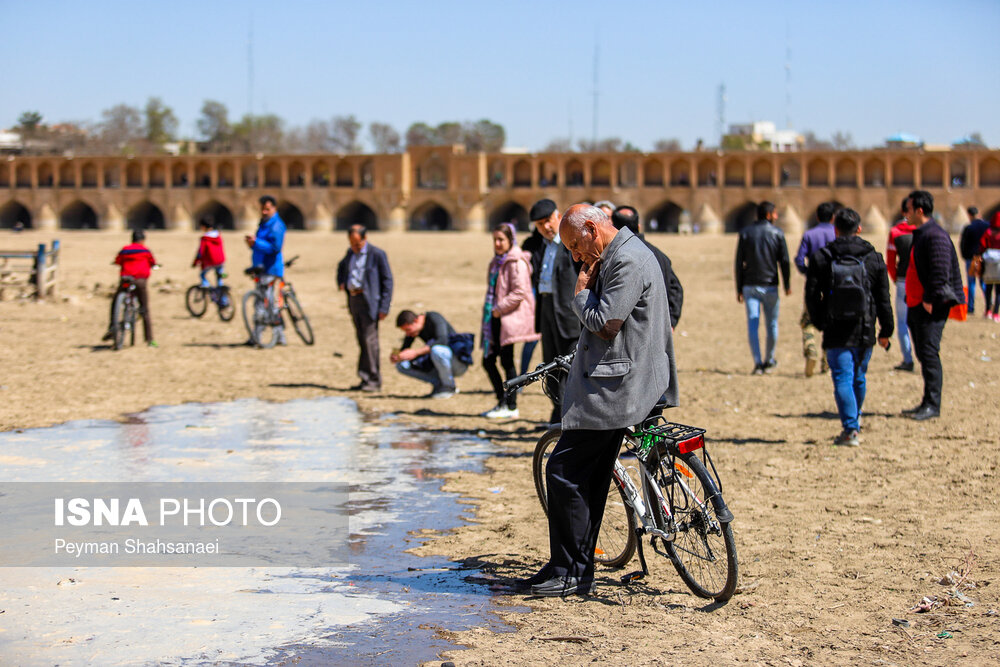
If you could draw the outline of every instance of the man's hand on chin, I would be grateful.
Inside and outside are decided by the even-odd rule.
[[[575,294],[579,294],[583,289],[591,289],[595,283],[597,275],[599,271],[601,261],[597,260],[593,265],[584,265],[579,274],[575,290]]]

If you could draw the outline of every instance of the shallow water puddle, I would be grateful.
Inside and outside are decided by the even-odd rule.
[[[51,428],[0,433],[0,480],[11,482],[97,481],[110,482],[339,482],[349,484],[350,565],[327,568],[112,567],[0,568],[0,664],[198,664],[202,663],[411,664],[430,659],[450,645],[433,637],[432,626],[458,630],[486,624],[500,630],[487,588],[464,582],[469,572],[442,558],[420,558],[404,553],[411,529],[447,529],[460,523],[465,509],[453,495],[440,492],[439,472],[478,468],[495,447],[482,440],[410,430],[378,418],[366,419],[349,399],[327,398],[274,403],[253,400],[154,408],[121,421],[78,421]]]

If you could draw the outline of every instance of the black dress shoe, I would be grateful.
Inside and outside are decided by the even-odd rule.
[[[516,588],[524,590],[531,588],[531,587],[545,582],[552,578],[552,567],[550,563],[546,563],[537,573],[527,578],[517,580],[514,585]]]
[[[582,580],[576,577],[562,576],[564,577],[553,577],[539,584],[533,585],[531,588],[532,595],[543,597],[565,597],[571,595],[582,595],[590,593],[594,590],[595,586],[593,580]]]
[[[903,362],[895,366],[893,370],[907,372],[914,372],[914,366],[913,362]]]
[[[919,405],[912,408],[902,410],[902,414],[907,415],[912,415],[922,410],[927,406],[923,403],[919,404]]]
[[[918,421],[922,421],[939,417],[939,410],[929,406],[925,406],[918,411],[912,414],[911,418]]]

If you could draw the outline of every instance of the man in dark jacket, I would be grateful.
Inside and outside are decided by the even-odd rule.
[[[979,217],[978,207],[970,206],[966,211],[971,222],[963,228],[960,239],[960,253],[965,263],[967,282],[968,313],[972,315],[975,311],[976,277],[969,274],[969,271],[973,257],[979,253],[979,246],[982,236],[989,228],[989,223]],[[985,292],[985,286],[980,276],[979,281],[980,289]],[[987,302],[987,310],[991,304]]]
[[[755,366],[752,373],[756,375],[768,372],[777,364],[774,355],[778,333],[779,300],[778,291],[778,272],[780,268],[786,296],[791,294],[789,254],[783,232],[772,223],[777,220],[777,213],[773,203],[765,201],[757,206],[758,221],[740,231],[735,260],[735,277],[738,302],[745,304],[747,317],[749,342]],[[758,327],[762,306],[766,323],[766,358],[761,357]]]
[[[811,322],[823,332],[823,345],[833,380],[835,400],[842,425],[842,432],[834,440],[835,445],[858,446],[861,411],[866,392],[866,372],[876,339],[875,322],[879,323],[877,343],[887,350],[894,326],[888,279],[884,260],[872,245],[857,235],[860,231],[860,217],[854,209],[844,208],[834,215],[835,240],[809,256],[805,293],[806,304]],[[833,264],[845,258],[855,258],[861,262],[866,276],[865,295],[868,303],[857,318],[844,318],[838,313],[836,317],[831,314],[833,285]],[[852,266],[851,260],[847,260],[845,266]]]
[[[365,226],[353,224],[348,231],[350,248],[338,265],[337,272],[338,289],[347,291],[348,306],[356,331],[358,343],[361,350],[357,372],[362,381],[351,389],[375,393],[381,389],[378,331],[378,322],[386,317],[389,311],[393,288],[393,280],[387,257],[384,251],[367,242]]]
[[[572,307],[580,265],[574,264],[572,255],[559,238],[558,233],[561,218],[555,202],[550,199],[541,199],[530,208],[529,215],[536,229],[544,239],[542,248],[532,255],[532,284],[537,294],[535,317],[535,330],[541,334],[543,362],[548,363],[558,356],[567,354],[574,350],[581,331],[581,323]],[[561,408],[557,400],[553,400],[553,410],[549,422],[558,423],[561,418]],[[549,396],[558,396],[559,392],[556,379],[546,378]]]
[[[943,373],[939,352],[942,335],[951,307],[965,302],[961,272],[956,252],[949,235],[931,216],[934,207],[932,194],[917,190],[909,194],[906,210],[907,220],[914,225],[911,259],[906,273],[907,322],[912,337],[915,357],[920,361],[925,393],[919,406],[903,412],[918,420],[936,418],[940,414]]]
[[[667,255],[648,241],[640,232],[640,222],[638,214],[634,207],[625,205],[619,207],[612,213],[611,218],[613,225],[617,229],[627,228],[641,240],[653,253],[656,258],[663,276],[668,296],[668,301],[671,329],[675,329],[680,317],[683,304],[683,287],[673,270],[671,261]]]

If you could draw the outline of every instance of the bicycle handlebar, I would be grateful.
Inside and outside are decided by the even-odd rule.
[[[560,369],[568,371],[572,363],[575,353],[575,351],[563,356],[557,356],[550,362],[544,364],[540,364],[536,369],[526,374],[518,376],[508,381],[503,383],[503,390],[507,393],[537,381],[553,373],[555,370]]]

